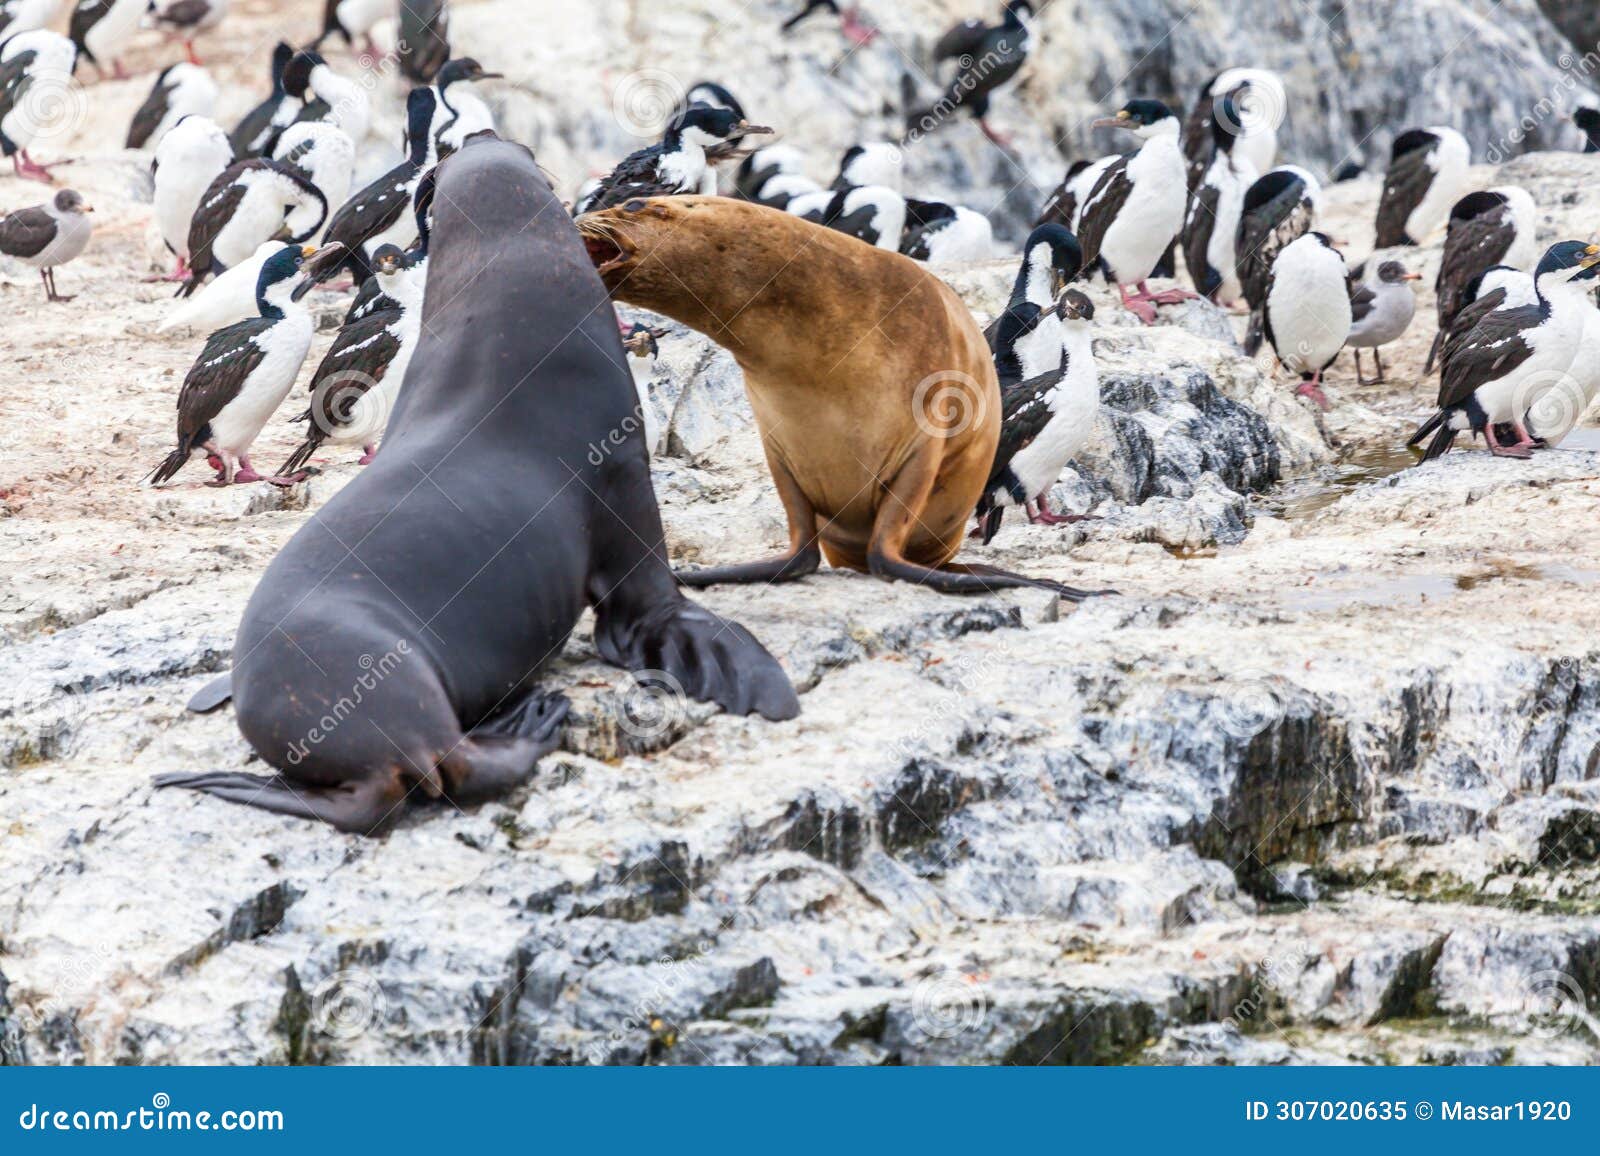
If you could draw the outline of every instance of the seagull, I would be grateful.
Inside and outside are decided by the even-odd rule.
[[[1420,273],[1408,272],[1400,262],[1391,260],[1382,263],[1377,270],[1377,284],[1351,285],[1352,324],[1346,342],[1355,359],[1358,385],[1383,384],[1385,377],[1380,348],[1402,336],[1414,318],[1416,302],[1411,283],[1422,278]],[[1363,376],[1360,355],[1362,348],[1371,348],[1376,362],[1376,375],[1370,379]]]
[[[74,297],[58,294],[53,270],[81,255],[90,238],[93,226],[86,215],[94,210],[73,189],[61,189],[49,202],[0,215],[0,253],[20,260],[39,270],[48,302],[70,302]]]
[[[189,64],[202,64],[194,51],[193,40],[198,33],[215,27],[227,14],[229,0],[151,0],[151,12],[155,24],[183,40]]]

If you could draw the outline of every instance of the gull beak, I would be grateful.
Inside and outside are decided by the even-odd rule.
[[[302,279],[291,293],[291,299],[297,301],[304,297],[314,286],[332,274],[346,250],[346,246],[338,241],[319,247],[308,245],[302,247]]]

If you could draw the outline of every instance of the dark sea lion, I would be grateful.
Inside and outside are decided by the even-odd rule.
[[[767,561],[678,573],[685,585],[783,581],[812,573],[825,555],[830,564],[960,594],[1036,586],[1078,599],[1089,593],[1051,581],[953,561],[993,464],[1001,423],[1001,398],[991,352],[971,313],[950,288],[915,261],[767,207],[729,198],[688,196],[640,199],[578,218],[589,252],[613,298],[675,318],[727,347],[741,367],[771,472],[790,525],[790,551]]]
[[[737,713],[784,719],[798,714],[798,697],[777,662],[746,630],[683,598],[668,565],[630,378],[614,314],[574,227],[526,148],[492,139],[475,139],[439,168],[423,334],[376,459],[299,530],[270,565],[246,608],[236,644],[231,682],[240,728],[256,752],[280,772],[273,778],[234,773],[162,776],[158,785],[188,787],[282,813],[322,819],[344,830],[371,832],[396,817],[411,794],[463,804],[499,794],[530,776],[536,760],[556,745],[566,699],[533,686],[543,665],[558,654],[586,605],[595,608],[595,645],[604,659]],[[213,685],[196,697],[196,707],[216,706],[226,693]]]

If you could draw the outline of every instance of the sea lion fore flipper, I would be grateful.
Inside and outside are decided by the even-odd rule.
[[[187,702],[186,707],[191,712],[205,714],[217,709],[227,703],[232,698],[232,675],[230,671],[210,681]]]
[[[773,721],[795,718],[801,712],[796,692],[778,662],[745,628],[681,597],[676,604],[658,604],[640,616],[630,617],[603,602],[596,606],[595,642],[604,660],[633,672],[648,671],[670,677],[687,697],[716,703],[731,714],[757,713]]]
[[[271,777],[229,772],[160,775],[154,778],[155,788],[181,787],[280,814],[320,820],[342,831],[364,834],[375,834],[400,814],[407,790],[400,775],[394,771],[365,776],[330,788],[291,783],[282,775]]]
[[[770,720],[790,719],[800,714],[797,694],[779,663],[742,625],[722,618],[683,596],[668,565],[647,457],[637,439],[608,463],[603,496],[593,512],[588,598],[595,614],[594,642],[603,660],[632,672],[660,672],[670,691],[717,704],[731,714],[758,713]],[[808,554],[810,571],[818,566],[815,537],[807,546],[792,552],[801,565]]]

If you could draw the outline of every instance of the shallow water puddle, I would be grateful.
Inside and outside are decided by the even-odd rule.
[[[1334,576],[1325,588],[1301,587],[1280,591],[1277,599],[1285,608],[1303,611],[1324,611],[1352,605],[1410,604],[1428,599],[1442,599],[1495,582],[1509,580],[1588,585],[1600,581],[1600,572],[1558,564],[1534,565],[1507,563],[1470,574],[1460,575],[1427,574],[1408,575],[1355,574]],[[1345,578],[1351,579],[1351,584],[1342,584]]]
[[[1261,513],[1291,521],[1305,519],[1330,506],[1356,488],[1394,474],[1416,463],[1418,456],[1403,446],[1384,443],[1365,447],[1328,469],[1322,476],[1295,480],[1262,497],[1257,508]]]

